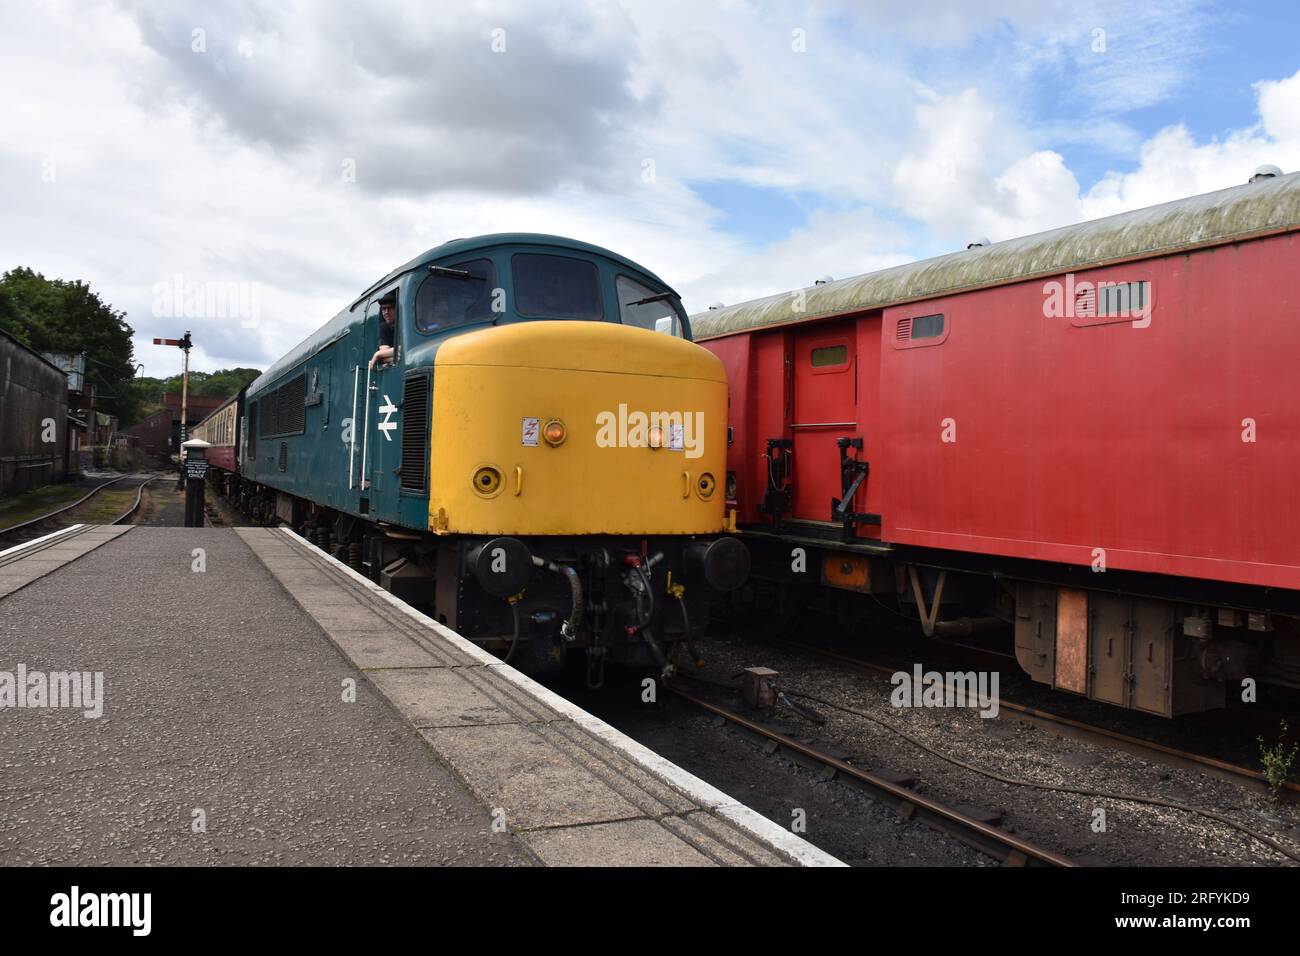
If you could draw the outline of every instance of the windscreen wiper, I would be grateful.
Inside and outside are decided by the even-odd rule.
[[[434,265],[430,265],[427,270],[435,275],[462,280],[474,279],[480,281],[486,281],[486,277],[477,275],[465,270],[455,269]]]
[[[625,304],[631,306],[636,306],[650,303],[660,301],[670,300],[675,297],[674,293],[669,292],[665,292],[646,297],[638,300],[626,303]]]

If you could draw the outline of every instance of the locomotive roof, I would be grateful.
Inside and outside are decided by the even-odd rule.
[[[770,326],[795,324],[829,316],[878,308],[973,288],[1002,284],[1113,262],[1240,240],[1254,235],[1300,229],[1300,173],[1293,173],[1014,239],[893,267],[800,290],[786,292],[692,315],[690,324],[697,341]],[[795,297],[803,291],[803,310],[795,312]]]
[[[644,267],[613,251],[596,245],[556,235],[517,232],[489,234],[450,240],[422,253],[369,286],[357,299],[275,362],[246,388],[249,395],[255,395],[286,372],[308,359],[343,334],[356,318],[354,310],[365,303],[367,298],[401,276],[434,262],[450,258],[457,259],[477,251],[506,246],[552,246],[559,250],[578,251],[605,258],[625,266],[647,277],[676,294],[668,284]]]
[[[556,235],[533,233],[497,233],[468,238],[460,238],[448,241],[423,253],[392,272],[366,290],[366,294],[375,291],[396,276],[434,261],[450,257],[458,257],[479,250],[493,247],[519,245],[552,246],[604,257],[622,264],[655,280],[666,288],[671,288],[646,268],[611,250],[592,244]]]

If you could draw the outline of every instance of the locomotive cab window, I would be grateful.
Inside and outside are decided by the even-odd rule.
[[[658,292],[635,280],[621,275],[616,278],[621,323],[678,337],[682,337],[682,325],[676,309],[676,297],[670,292]]]
[[[397,299],[397,291],[394,287],[371,303],[367,311],[367,323],[374,323],[377,349],[370,358],[371,368],[388,367],[397,363],[401,344],[399,331],[401,323]]]
[[[516,310],[522,315],[562,319],[600,321],[604,316],[597,267],[588,260],[548,254],[519,253],[512,256],[511,265]]]
[[[493,307],[494,291],[497,287],[495,264],[490,259],[482,258],[454,264],[448,267],[434,267],[420,285],[415,302],[416,327],[423,333],[431,333],[472,323],[491,320],[494,316]]]

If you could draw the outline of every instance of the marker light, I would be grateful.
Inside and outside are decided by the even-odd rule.
[[[709,500],[713,494],[716,488],[716,481],[714,477],[711,473],[705,472],[698,479],[696,485],[697,494],[703,500]]]
[[[486,465],[478,468],[474,473],[472,481],[475,491],[485,497],[492,497],[500,491],[502,483],[502,473],[494,466]]]
[[[567,436],[567,429],[563,422],[557,419],[552,419],[546,423],[543,429],[543,436],[547,443],[553,446],[558,446],[564,442]]]

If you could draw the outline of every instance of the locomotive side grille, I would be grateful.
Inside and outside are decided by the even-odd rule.
[[[305,429],[306,376],[304,372],[277,389],[277,415],[280,434],[302,433]]]
[[[895,336],[897,341],[907,341],[911,339],[912,333],[912,318],[908,317],[899,320],[896,327],[896,332]]]
[[[305,429],[306,377],[304,373],[285,383],[273,391],[266,393],[260,401],[261,417],[257,434],[262,438],[290,434],[302,434]]]
[[[270,392],[265,395],[259,403],[261,414],[258,433],[260,437],[269,437],[277,434],[277,409],[276,392]]]
[[[403,490],[425,492],[427,488],[429,456],[428,448],[429,432],[429,377],[425,373],[406,377],[402,405],[402,425],[400,483]]]
[[[281,441],[280,445],[278,467],[280,472],[285,472],[287,469],[287,443]]]

